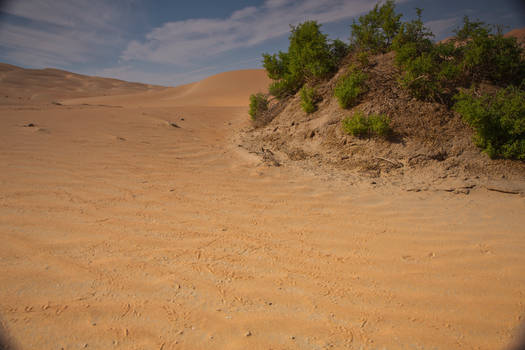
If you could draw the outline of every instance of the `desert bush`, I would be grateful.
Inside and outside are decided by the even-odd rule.
[[[384,114],[372,114],[368,117],[370,132],[371,134],[383,137],[387,137],[391,134],[392,130],[390,126],[390,119]]]
[[[456,89],[462,80],[462,73],[460,68],[454,60],[450,60],[450,56],[447,55],[447,50],[452,46],[449,44],[438,44],[431,51],[423,53],[413,59],[407,60],[403,65],[404,70],[399,79],[401,86],[409,90],[411,95],[421,100],[437,101],[448,104],[452,96],[456,93]]]
[[[359,17],[357,22],[354,20],[351,26],[351,42],[353,47],[360,49],[369,50],[373,52],[383,52],[388,51],[393,40],[397,34],[401,25],[400,18],[402,16],[395,13],[395,4],[393,0],[387,0],[381,7],[378,3],[369,13]]]
[[[340,106],[346,109],[354,106],[358,102],[359,98],[363,93],[367,91],[367,87],[365,83],[367,78],[367,74],[358,69],[354,66],[351,66],[347,74],[342,77],[338,82],[335,88],[334,93],[339,102]]]
[[[401,85],[409,90],[412,96],[422,100],[431,100],[451,104],[453,95],[457,93],[458,87],[468,87],[473,83],[487,81],[504,87],[510,84],[519,85],[525,77],[525,60],[523,56],[523,51],[514,38],[506,38],[501,35],[501,30],[494,34],[492,28],[482,22],[472,22],[465,16],[463,26],[455,31],[456,37],[446,43],[433,44],[430,40],[432,33],[424,27],[421,18],[421,10],[418,10],[418,18],[408,23],[403,23],[399,32],[395,38],[392,46],[396,53],[396,63],[404,70],[399,80]]]
[[[356,55],[356,59],[359,64],[363,67],[366,67],[370,65],[369,56],[369,52],[367,51],[359,51]]]
[[[338,39],[336,39],[331,42],[329,47],[334,66],[337,67],[348,54],[349,54],[350,50],[349,45],[342,41]]]
[[[294,94],[300,87],[297,81],[296,81],[290,77],[286,77],[286,78],[272,82],[269,87],[269,93],[277,98],[282,99],[289,96]]]
[[[273,80],[278,80],[282,79],[290,74],[289,70],[288,59],[289,55],[285,52],[279,51],[279,53],[271,55],[269,54],[263,54],[263,65],[267,73],[269,78]]]
[[[508,86],[507,88],[501,89],[495,94],[491,95],[487,94],[476,96],[473,90],[465,91],[460,92],[455,98],[456,102],[454,108],[462,117],[475,131],[475,143],[487,153],[492,158],[497,158],[499,157],[513,159],[525,160],[525,92],[514,86]]]
[[[377,136],[386,137],[391,134],[390,120],[385,114],[372,114],[367,117],[361,111],[357,111],[353,116],[344,118],[342,121],[342,127],[344,132],[348,134],[360,137],[369,136]]]
[[[462,73],[457,61],[459,52],[454,42],[434,44],[431,40],[433,36],[432,32],[424,26],[421,16],[422,10],[417,8],[417,19],[402,24],[400,29],[393,42],[392,47],[396,54],[395,63],[404,70],[399,79],[400,85],[410,91],[411,95],[421,100],[426,100],[450,103],[451,98],[456,92],[456,88],[463,78]]]
[[[305,85],[301,88],[300,92],[301,100],[301,106],[305,112],[309,114],[315,112],[317,109],[317,104],[319,100],[319,97],[314,88],[307,85]]]
[[[425,27],[421,18],[422,10],[416,8],[417,18],[409,22],[405,22],[400,25],[400,28],[393,40],[392,47],[395,52],[396,50],[396,63],[401,66],[407,62],[418,57],[423,53],[431,51],[433,44],[431,39],[434,35],[429,29]]]
[[[492,27],[481,22],[472,22],[465,16],[463,22],[463,26],[455,31],[456,35],[456,40],[460,45],[459,49],[461,53],[461,66],[466,75],[470,77],[472,81],[477,82],[485,80],[504,86],[511,84],[519,85],[525,77],[525,61],[523,57],[523,50],[517,42],[516,37],[504,37],[500,28]]]
[[[341,41],[334,41],[331,45],[328,43],[327,36],[321,32],[320,25],[315,21],[308,21],[291,28],[291,33],[289,37],[289,45],[288,52],[281,52],[273,55],[267,54],[263,54],[263,65],[267,72],[269,77],[274,81],[270,87],[270,93],[278,98],[282,98],[295,93],[307,82],[327,78],[335,71],[338,61],[345,53],[345,44]],[[338,55],[337,59],[334,55]]]
[[[256,93],[258,94],[254,94],[250,95],[249,114],[250,115],[252,120],[255,121],[265,112],[268,110],[268,99],[266,95],[261,93]]]

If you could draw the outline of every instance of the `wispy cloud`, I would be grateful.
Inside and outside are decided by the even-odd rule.
[[[8,2],[1,10],[9,15],[9,19],[0,25],[0,46],[3,52],[3,57],[21,64],[33,67],[56,66],[67,66],[73,64],[90,62],[102,58],[117,47],[125,47],[126,42],[121,35],[122,31],[119,27],[121,16],[115,2],[109,2],[101,0],[84,1],[80,0],[25,0]],[[113,54],[118,54],[118,49]]]
[[[6,13],[35,21],[71,28],[103,28],[107,29],[112,27],[112,20],[114,20],[116,8],[112,6],[110,2],[99,0],[86,1],[82,0],[14,0],[6,3],[8,4],[1,9]]]
[[[352,1],[336,0],[268,0],[260,7],[247,7],[232,13],[228,18],[220,19],[192,19],[165,23],[149,32],[143,40],[135,40],[129,43],[121,56],[124,60],[136,60],[148,62],[186,64],[203,55],[210,56],[238,48],[254,46],[270,39],[282,36],[289,32],[289,24],[294,25],[306,20],[316,20],[322,23],[329,23],[356,16],[367,11],[373,7],[375,2],[367,0],[356,0]]]

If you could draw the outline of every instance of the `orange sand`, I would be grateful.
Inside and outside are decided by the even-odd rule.
[[[19,80],[26,97],[44,93],[46,104],[10,103],[10,96],[0,108],[0,285],[0,314],[11,339],[24,349],[348,349],[502,349],[509,341],[525,310],[525,198],[477,189],[467,197],[444,193],[406,193],[394,187],[374,188],[317,177],[295,167],[267,167],[237,146],[235,139],[239,129],[248,125],[247,96],[269,84],[262,70],[229,72],[178,88],[120,87],[125,96],[86,97],[105,90],[80,87],[77,96],[68,95],[67,88],[43,91],[31,81]],[[6,93],[16,97],[20,87],[0,83]],[[49,104],[51,100],[60,100],[63,106]]]

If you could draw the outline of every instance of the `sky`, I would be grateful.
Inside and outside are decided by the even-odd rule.
[[[123,80],[170,86],[186,84],[221,72],[240,69],[261,68],[261,54],[287,50],[290,25],[296,25],[307,20],[316,20],[322,24],[322,30],[332,39],[337,38],[349,42],[351,21],[369,11],[378,1],[357,0],[184,0],[0,0],[0,61],[28,68],[56,68],[83,74],[117,78]],[[505,30],[525,27],[525,0],[396,0],[396,9],[406,21],[415,17],[415,8],[423,8],[423,21],[434,32],[436,41],[449,36],[461,23],[464,15],[492,24],[504,25]]]

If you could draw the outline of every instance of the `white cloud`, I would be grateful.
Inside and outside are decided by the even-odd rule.
[[[8,20],[0,24],[0,45],[2,49],[1,57],[23,65],[32,67],[65,66],[81,63],[87,63],[105,57],[109,52],[115,54],[126,45],[122,35],[122,30],[119,25],[122,18],[114,2],[110,3],[100,0],[87,1],[79,0],[18,0],[7,3],[2,9],[5,13],[24,19],[24,22]]]
[[[92,0],[88,1],[82,0],[16,0],[14,1],[8,1],[6,6],[1,10],[7,13],[35,21],[44,22],[60,26],[71,28],[112,28],[112,20],[115,18],[115,7],[110,5],[112,3],[101,0]]]
[[[203,55],[210,56],[237,48],[252,46],[288,33],[290,24],[295,25],[306,20],[316,20],[322,23],[334,22],[361,14],[369,10],[376,4],[373,0],[267,0],[261,7],[247,7],[231,14],[227,19],[193,19],[166,23],[148,33],[142,41],[131,41],[120,57],[126,60],[138,60],[148,62],[186,64]]]
[[[107,38],[99,37],[94,33],[72,30],[67,30],[63,29],[50,31],[45,31],[29,27],[11,24],[4,24],[0,33],[0,46],[9,48],[6,53],[7,58],[18,58],[15,60],[21,64],[36,67],[41,67],[49,65],[65,65],[73,63],[85,63],[97,56],[97,51],[92,48],[103,46],[108,46],[112,43]]]

